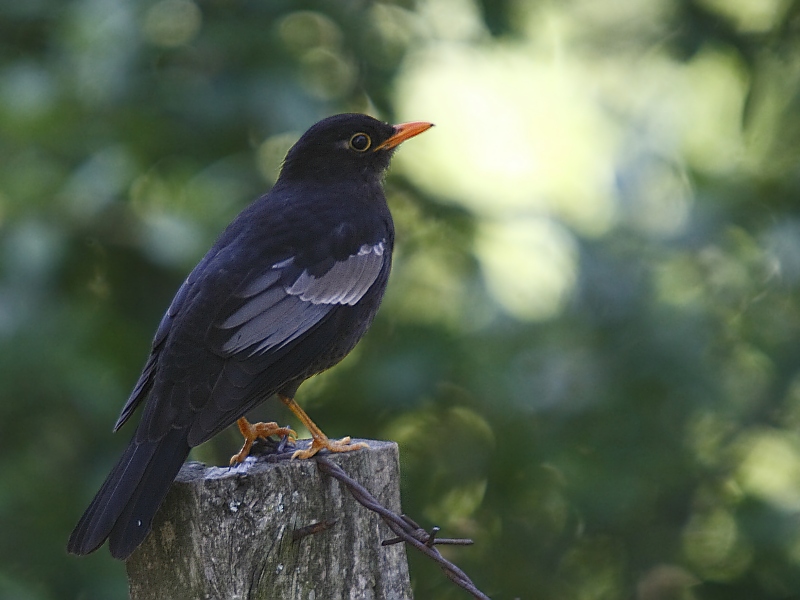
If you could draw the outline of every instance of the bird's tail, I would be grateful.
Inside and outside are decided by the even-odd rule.
[[[185,429],[173,429],[158,441],[138,442],[134,437],[94,498],[71,534],[67,547],[70,553],[85,555],[98,549],[107,538],[112,556],[119,559],[126,559],[144,539],[151,529],[153,518],[190,450]]]

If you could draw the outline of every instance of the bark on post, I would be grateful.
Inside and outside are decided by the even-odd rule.
[[[185,464],[155,519],[152,533],[126,563],[132,600],[191,599],[290,599],[315,600],[343,598],[376,599],[412,598],[404,544],[381,547],[381,540],[394,536],[377,515],[360,505],[338,481],[320,474],[314,460],[269,462],[263,458],[231,470],[192,463]],[[369,490],[385,507],[400,513],[398,448],[395,443],[368,441],[370,449],[328,456]]]

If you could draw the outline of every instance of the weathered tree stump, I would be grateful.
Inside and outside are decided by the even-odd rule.
[[[339,482],[320,473],[314,459],[292,461],[264,456],[233,469],[186,463],[154,520],[153,531],[127,562],[131,600],[266,599],[330,600],[340,598],[379,599],[412,598],[404,544],[381,546],[382,539],[395,537],[376,514],[360,505]],[[368,441],[370,449],[327,456],[366,488],[387,508],[400,513],[398,448],[395,443]]]

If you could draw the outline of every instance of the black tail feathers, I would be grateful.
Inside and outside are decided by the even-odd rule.
[[[98,548],[108,539],[112,556],[119,559],[125,559],[140,545],[151,529],[153,518],[189,452],[186,430],[172,429],[160,440],[149,442],[137,442],[134,437],[98,492],[71,534],[67,547],[70,553],[82,555],[90,553]]]

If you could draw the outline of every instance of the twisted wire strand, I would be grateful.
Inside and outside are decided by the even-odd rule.
[[[478,589],[466,574],[457,566],[443,557],[433,546],[437,544],[471,544],[471,540],[436,539],[437,527],[430,533],[425,531],[409,518],[398,514],[381,505],[373,495],[360,484],[349,476],[345,471],[325,457],[317,455],[315,459],[319,468],[323,473],[336,479],[346,487],[357,501],[366,508],[378,514],[398,538],[384,541],[384,546],[402,541],[413,547],[437,563],[451,581],[468,592],[475,598],[482,600],[489,600],[488,596]]]

